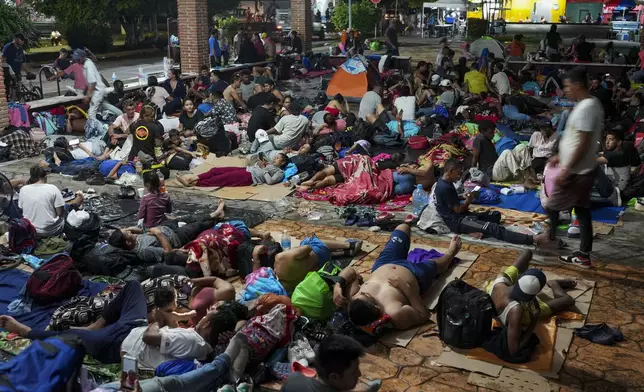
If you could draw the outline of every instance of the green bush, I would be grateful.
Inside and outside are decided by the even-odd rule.
[[[37,46],[38,38],[38,34],[33,25],[30,19],[28,10],[8,3],[0,0],[0,43],[4,44],[12,40],[15,33],[22,33],[28,41],[27,47]]]
[[[467,18],[467,28],[468,38],[472,40],[480,38],[483,36],[487,35],[487,29],[488,21],[483,19],[475,18]]]
[[[356,0],[352,2],[352,28],[357,30],[363,33],[373,31],[375,26],[379,24],[381,15],[379,9],[372,3],[368,0]],[[343,2],[337,5],[332,16],[331,21],[335,28],[339,31],[346,30],[348,27],[348,4]]]
[[[109,25],[103,25],[96,23],[98,24],[83,25],[79,24],[68,26],[65,29],[64,35],[67,39],[68,45],[73,49],[86,47],[95,53],[106,53],[112,48],[113,41]]]
[[[230,17],[223,19],[218,18],[218,23],[223,32],[223,35],[227,38],[232,39],[237,33],[239,25],[239,19],[231,15]]]

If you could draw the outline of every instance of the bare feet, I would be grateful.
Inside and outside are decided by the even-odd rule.
[[[484,234],[479,232],[475,233],[470,233],[469,236],[475,239],[481,240],[484,236]]]
[[[310,187],[309,186],[301,185],[296,187],[296,191],[299,192],[305,193],[310,191]]]
[[[565,289],[571,289],[576,287],[577,283],[577,281],[570,279],[561,279],[557,280],[553,280],[548,282],[548,284],[552,289],[553,285],[558,285],[560,288]]]
[[[31,330],[31,328],[25,325],[18,322],[11,316],[2,315],[0,318],[0,327],[6,330],[11,333],[15,333],[25,338]]]
[[[220,199],[218,206],[215,212],[211,213],[211,218],[216,219],[223,219],[225,215],[224,209],[225,207],[225,203],[223,199]]]
[[[303,186],[308,187],[312,187],[314,185],[314,181],[312,180],[307,180],[309,181],[305,181],[300,184]]]
[[[190,187],[192,186],[189,181],[188,179],[183,176],[179,175],[176,176],[176,177],[180,184],[181,183],[183,186]]]
[[[460,250],[462,246],[462,241],[461,236],[457,235],[453,237],[452,238],[448,250],[447,254],[453,257],[457,255]]]

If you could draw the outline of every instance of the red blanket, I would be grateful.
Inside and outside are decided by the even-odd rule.
[[[389,199],[393,196],[393,175],[391,170],[379,170],[368,156],[358,155],[353,155],[336,161],[340,170],[340,174],[345,178],[345,182],[334,187],[325,189],[329,201],[334,204],[338,205],[361,204],[376,204],[381,203]],[[308,198],[305,194],[301,196]]]

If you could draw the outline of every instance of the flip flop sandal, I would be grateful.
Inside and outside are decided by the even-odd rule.
[[[358,227],[369,227],[374,225],[374,219],[372,216],[368,215],[358,221],[357,224]]]
[[[379,223],[380,223],[392,220],[395,216],[395,215],[389,212],[382,212],[376,216],[376,222]]]
[[[345,226],[351,226],[355,224],[359,221],[359,217],[356,215],[350,215],[345,221]]]
[[[350,247],[349,249],[344,250],[344,255],[353,257],[360,253],[363,242],[362,240],[354,239],[347,239],[346,242],[349,243]]]
[[[412,214],[410,214],[405,218],[404,223],[411,224],[415,223],[418,219],[418,217]]]

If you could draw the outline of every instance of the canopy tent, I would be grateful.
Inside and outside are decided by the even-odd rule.
[[[425,16],[425,8],[434,8],[449,9],[457,11],[467,11],[467,6],[466,1],[454,0],[438,0],[434,2],[424,2],[421,10],[422,14],[421,21],[421,37],[424,37],[424,30],[425,22],[424,24]]]
[[[484,49],[488,49],[489,52],[495,54],[496,58],[505,59],[505,48],[503,44],[499,41],[491,37],[485,36],[474,41],[470,46],[470,52],[477,57],[479,57]]]

